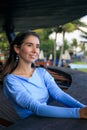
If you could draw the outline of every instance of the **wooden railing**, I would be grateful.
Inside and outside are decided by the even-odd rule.
[[[56,82],[59,86],[60,88],[64,90],[64,91],[68,89],[71,82],[71,80],[62,75],[57,72],[55,72],[51,70],[48,69],[48,71],[54,78]]]

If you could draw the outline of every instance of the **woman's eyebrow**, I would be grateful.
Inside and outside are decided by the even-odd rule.
[[[25,42],[25,44],[33,44],[35,43],[29,42]],[[36,44],[39,45],[39,43]]]
[[[27,42],[24,44],[34,44],[31,42]]]

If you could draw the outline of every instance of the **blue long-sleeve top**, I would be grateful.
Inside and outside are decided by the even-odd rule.
[[[85,107],[85,105],[81,103],[69,95],[67,94],[59,88],[54,79],[47,71],[46,69],[39,67],[35,69],[32,76],[28,78],[24,78],[24,77],[12,74],[8,74],[4,79],[4,93],[5,95],[10,101],[13,105],[20,118],[25,118],[31,115],[31,114],[35,114],[41,116],[51,117],[68,118],[79,118],[79,109]],[[51,96],[57,101],[62,103],[68,107],[65,107],[51,106],[47,104],[49,97],[50,96]]]

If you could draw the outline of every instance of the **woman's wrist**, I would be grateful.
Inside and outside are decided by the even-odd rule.
[[[87,119],[87,107],[86,107],[79,109],[79,112],[80,118]]]

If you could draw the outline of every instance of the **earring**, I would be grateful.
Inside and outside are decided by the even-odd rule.
[[[17,62],[19,60],[19,56],[17,54],[16,59]]]

